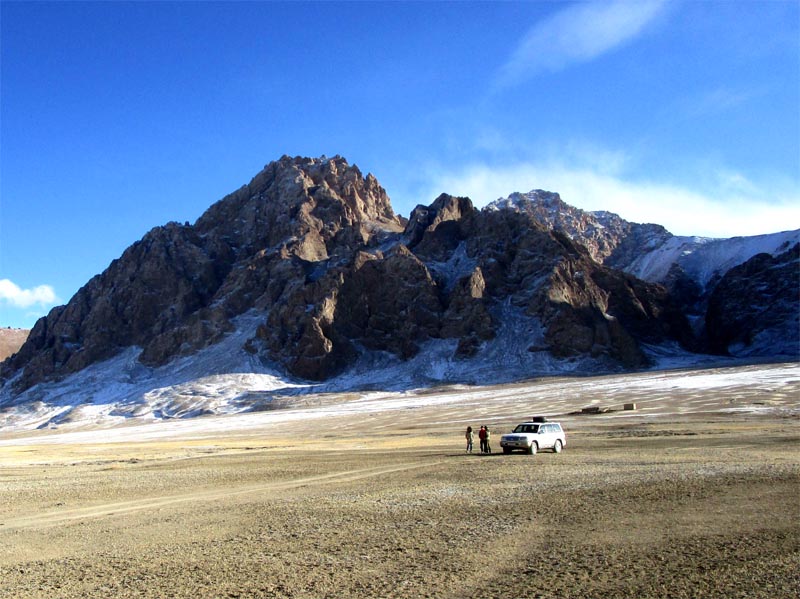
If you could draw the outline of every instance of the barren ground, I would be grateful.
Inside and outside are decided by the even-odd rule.
[[[0,362],[17,352],[27,338],[30,331],[25,329],[0,328]]]
[[[798,367],[782,365],[689,373],[551,380],[488,389],[448,389],[431,394],[460,394],[459,401],[359,413],[358,409],[324,418],[275,418],[276,412],[202,420],[183,428],[164,423],[79,434],[46,431],[0,435],[0,598],[152,597],[435,598],[796,597],[800,586],[800,379]],[[569,438],[564,453],[503,456],[499,451],[499,435],[527,416],[543,413],[562,422]],[[492,427],[494,455],[464,454],[463,431],[467,424]],[[572,413],[591,404],[619,410],[598,416]],[[636,412],[621,411],[624,402],[637,402]],[[653,392],[653,377],[662,377],[661,392]],[[708,384],[723,376],[731,385]]]

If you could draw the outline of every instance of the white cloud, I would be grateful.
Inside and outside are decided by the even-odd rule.
[[[478,207],[516,191],[526,192],[537,188],[559,193],[566,203],[585,210],[609,210],[632,222],[661,224],[674,234],[722,237],[756,235],[800,228],[800,194],[795,190],[764,190],[741,175],[721,170],[715,193],[691,190],[676,184],[626,179],[623,172],[607,171],[594,165],[578,165],[552,161],[519,163],[511,166],[495,167],[477,162],[452,171],[437,169],[431,171],[431,181],[424,197],[434,197],[444,191],[453,195],[470,197]]]
[[[615,0],[608,2],[599,1],[572,5],[533,26],[522,39],[500,71],[497,83],[499,87],[510,87],[543,71],[557,71],[574,64],[589,61],[635,38],[661,13],[666,4],[663,0],[643,0],[637,1]]]
[[[0,279],[0,300],[18,308],[28,308],[35,305],[46,307],[54,305],[60,301],[56,295],[53,288],[48,285],[41,285],[31,289],[23,289],[8,279]]]
[[[723,87],[719,87],[714,89],[707,91],[696,97],[691,96],[684,100],[684,110],[692,117],[703,117],[709,115],[715,115],[742,107],[754,100],[765,96],[768,92],[762,88],[756,88],[744,90],[736,90]]]

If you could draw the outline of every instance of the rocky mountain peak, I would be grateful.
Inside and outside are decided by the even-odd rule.
[[[612,267],[623,255],[647,256],[669,232],[655,225],[635,225],[609,213],[589,213],[565,204],[557,194],[539,190],[510,196],[478,211],[468,198],[442,194],[429,205],[416,207],[407,221],[395,214],[386,192],[371,173],[366,176],[340,156],[311,158],[285,156],[265,166],[249,183],[212,205],[193,225],[172,223],[152,229],[76,293],[70,301],[39,320],[18,352],[0,365],[3,394],[20,394],[42,382],[58,380],[125,353],[135,365],[136,377],[235,340],[243,361],[307,380],[326,380],[372,360],[413,360],[433,348],[456,370],[469,371],[468,360],[496,360],[500,369],[512,362],[519,376],[531,376],[533,365],[555,360],[577,360],[601,369],[637,368],[650,364],[645,346],[669,343],[689,348],[695,343],[684,309],[669,288]]]
[[[58,307],[36,324],[26,344],[3,366],[3,374],[16,376],[19,388],[26,388],[43,379],[62,377],[115,354],[127,346],[141,347],[140,362],[151,365],[163,364],[179,355],[187,355],[214,343],[233,328],[230,319],[252,308],[267,310],[295,284],[303,285],[308,277],[320,277],[331,264],[350,260],[355,249],[375,244],[387,235],[401,233],[404,223],[394,214],[389,197],[372,174],[366,176],[342,157],[302,158],[285,156],[267,165],[248,184],[212,205],[193,226],[173,223],[154,228],[78,292],[66,306]],[[316,274],[311,273],[314,262],[322,265]]]
[[[659,225],[643,225],[626,221],[614,213],[605,211],[588,212],[572,206],[563,201],[558,193],[539,190],[533,190],[527,193],[514,193],[505,198],[498,199],[486,208],[493,210],[510,209],[526,214],[547,227],[562,232],[585,247],[596,262],[620,268],[620,264],[627,263],[631,255],[636,253],[647,245],[653,245],[656,239],[660,243],[672,235]]]
[[[342,157],[305,158],[285,156],[269,164],[246,185],[216,203],[201,216],[194,227],[200,235],[215,237],[230,245],[235,251],[248,253],[257,248],[272,248],[283,245],[288,252],[309,261],[327,260],[331,255],[333,247],[341,241],[338,237],[345,230],[353,229],[349,245],[366,242],[373,234],[402,231],[403,223],[393,211],[389,197],[373,175],[363,176],[357,166],[351,165]]]
[[[651,223],[641,224],[628,221],[609,211],[584,211],[564,203],[558,194],[540,190],[526,193],[515,193],[490,205],[489,210],[512,210],[526,215],[548,228],[562,233],[585,248],[596,262],[647,281],[664,285],[692,323],[695,336],[708,342],[712,351],[721,351],[722,344],[712,341],[718,337],[718,332],[707,328],[708,321],[714,329],[720,321],[719,316],[706,317],[710,299],[717,285],[731,268],[744,263],[757,254],[763,253],[774,257],[800,241],[800,230],[743,238],[719,239],[675,236],[660,225]],[[752,314],[754,310],[730,303],[721,311],[729,317],[738,318],[738,314]],[[781,343],[773,347],[796,345],[797,334],[789,335],[788,345]],[[746,348],[742,352],[766,352],[763,343],[760,347]],[[782,288],[773,281],[765,287],[771,291]],[[786,321],[788,312],[782,310],[777,321]],[[733,287],[728,286],[723,296],[732,293]],[[762,325],[765,318],[753,317]],[[781,298],[787,294],[784,290],[777,293]],[[798,328],[789,326],[796,333]]]
[[[709,348],[713,351],[725,354],[732,353],[740,355],[762,355],[771,351],[800,357],[800,242],[780,254],[760,253],[726,272],[711,293],[706,318],[706,327]]]
[[[446,231],[452,231],[461,227],[461,221],[466,221],[474,215],[476,211],[470,199],[465,197],[456,197],[446,194],[441,194],[430,206],[418,205],[412,212],[405,229],[405,235],[411,248],[418,245],[425,238],[430,243],[446,235]],[[449,223],[450,227],[439,227],[444,223]],[[438,235],[427,235],[439,230]]]

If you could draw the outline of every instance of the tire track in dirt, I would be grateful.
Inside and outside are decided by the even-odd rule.
[[[283,481],[243,486],[201,490],[175,495],[152,497],[42,513],[10,519],[0,523],[0,533],[32,528],[49,528],[84,520],[127,514],[140,511],[159,509],[182,503],[195,502],[203,502],[260,492],[276,492],[305,487],[356,481],[409,470],[435,466],[443,462],[439,461],[408,463],[389,466],[365,468]]]

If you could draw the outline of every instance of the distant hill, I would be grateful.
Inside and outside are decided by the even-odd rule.
[[[18,351],[27,338],[30,330],[28,329],[0,328],[0,361],[4,360]]]

